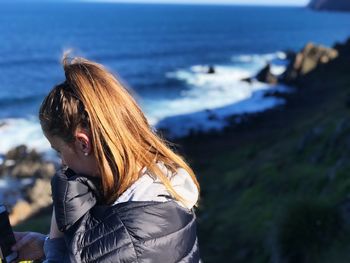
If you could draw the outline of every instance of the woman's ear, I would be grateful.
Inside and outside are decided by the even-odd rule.
[[[75,136],[75,144],[77,151],[79,151],[86,156],[87,156],[91,153],[92,149],[91,141],[89,136],[87,132],[82,130],[77,130]]]

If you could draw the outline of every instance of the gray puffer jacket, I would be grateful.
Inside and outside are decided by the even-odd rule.
[[[164,202],[150,201],[132,201],[120,203],[110,206],[102,205],[99,193],[99,183],[96,179],[74,174],[70,169],[64,173],[60,173],[54,176],[52,184],[53,199],[57,223],[60,230],[64,232],[65,237],[66,251],[65,259],[61,261],[72,262],[105,262],[124,263],[139,262],[170,263],[174,262],[193,263],[199,262],[199,251],[196,233],[196,224],[194,212],[182,206],[170,199]]]

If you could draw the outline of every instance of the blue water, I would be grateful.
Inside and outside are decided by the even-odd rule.
[[[149,117],[159,121],[174,112],[174,108],[165,109],[170,102],[177,102],[172,107],[183,105],[182,113],[198,111],[202,105],[203,109],[227,105],[230,101],[220,104],[220,98],[226,98],[229,80],[222,84],[218,78],[217,90],[211,89],[217,101],[213,104],[202,95],[196,93],[196,88],[204,86],[207,80],[200,77],[192,67],[211,64],[221,66],[226,77],[231,72],[239,77],[260,67],[267,55],[286,50],[299,50],[309,41],[331,46],[337,41],[343,41],[350,36],[350,14],[340,13],[315,12],[305,8],[287,7],[261,7],[166,5],[74,3],[16,3],[10,4],[0,3],[0,119],[16,118],[34,120],[41,101],[53,85],[63,80],[63,73],[59,63],[62,52],[71,47],[77,55],[81,55],[104,64],[119,75],[135,91],[138,100]],[[226,85],[220,97],[220,85]],[[208,85],[213,85],[214,78]]]

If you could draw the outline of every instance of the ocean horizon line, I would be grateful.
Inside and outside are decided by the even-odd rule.
[[[133,5],[155,5],[178,6],[219,6],[242,7],[274,7],[278,8],[282,7],[299,8],[307,8],[307,5],[293,4],[287,3],[289,4],[275,4],[267,3],[263,4],[253,3],[237,3],[215,2],[214,3],[208,2],[195,2],[191,1],[187,2],[173,2],[151,1],[146,1],[138,0],[132,1],[122,0],[118,1],[112,0],[3,0],[0,4],[31,4],[35,3],[46,4],[75,4],[79,3],[92,4],[90,3],[99,4],[110,4]]]

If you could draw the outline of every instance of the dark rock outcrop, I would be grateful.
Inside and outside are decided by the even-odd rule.
[[[278,77],[272,74],[271,70],[271,66],[269,63],[262,69],[261,69],[255,77],[249,77],[241,79],[241,81],[246,82],[250,84],[255,80],[265,83],[274,85],[278,83]]]
[[[51,163],[44,161],[39,153],[34,150],[29,150],[26,145],[21,145],[12,149],[6,153],[3,163],[0,167],[0,175],[6,174],[18,178],[28,177],[47,178],[51,178],[55,172],[55,166]]]
[[[299,78],[309,73],[321,64],[325,64],[338,57],[338,52],[336,49],[324,47],[324,46],[315,45],[312,43],[308,43],[303,49],[303,50],[296,55],[287,68],[286,72],[282,76],[280,80],[281,82],[289,84],[293,83]]]
[[[289,85],[295,85],[299,79],[314,70],[319,66],[323,64],[326,64],[331,61],[338,57],[339,53],[350,52],[350,40],[345,44],[337,44],[334,48],[330,48],[319,45],[316,45],[312,43],[308,43],[300,52],[296,53],[289,51],[288,56],[290,62],[285,72],[279,77],[272,74],[271,69],[271,65],[267,64],[256,76],[255,78],[247,78],[241,80],[250,83],[255,79],[262,82],[274,85],[274,84],[281,83]]]
[[[12,225],[15,225],[26,219],[36,213],[52,204],[51,190],[51,186],[49,178],[43,179],[37,178],[32,184],[20,187],[16,189],[5,189],[2,197],[2,201],[10,210],[10,220]],[[21,193],[19,196],[19,191]]]
[[[268,64],[257,74],[256,78],[258,81],[270,84],[277,84],[278,80],[278,78],[274,75],[271,72],[271,66],[272,65]]]
[[[9,208],[10,214],[10,220],[13,226],[26,219],[52,203],[50,181],[56,170],[55,164],[44,160],[43,156],[34,150],[29,150],[26,145],[21,145],[12,149],[2,156],[2,162],[0,165],[0,175],[4,181],[9,185],[4,188],[0,194],[0,202],[4,204]]]
[[[333,48],[337,50],[339,54],[339,56],[346,58],[349,58],[350,56],[350,38],[344,43],[336,43]]]
[[[316,10],[323,10],[342,11],[350,11],[350,0],[313,0],[309,3],[309,7]]]
[[[252,84],[253,80],[253,78],[252,77],[249,77],[241,79],[241,81],[246,82],[250,84]]]
[[[34,210],[36,210],[49,205],[52,203],[51,192],[51,187],[50,180],[46,179],[37,179],[32,186],[27,188],[25,191],[25,198],[31,205]]]
[[[290,61],[294,60],[297,54],[295,51],[288,49],[284,51],[285,55],[286,55],[286,59],[289,61]]]
[[[216,70],[215,72],[215,67],[211,65],[208,67],[208,69],[207,73],[210,74],[215,74]]]

